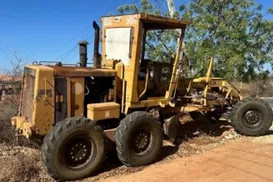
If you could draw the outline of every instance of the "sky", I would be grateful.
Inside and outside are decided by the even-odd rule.
[[[16,55],[22,59],[24,64],[31,63],[34,61],[59,61],[71,63],[78,62],[78,51],[77,42],[80,40],[85,39],[90,42],[88,54],[90,59],[92,59],[93,41],[93,31],[92,24],[93,20],[100,22],[100,16],[110,14],[108,13],[116,14],[117,7],[126,4],[136,3],[139,4],[140,0],[69,0],[11,0],[0,0],[0,71],[4,69],[11,69],[12,67],[11,61],[15,60],[14,55]],[[258,0],[265,8],[269,7],[273,7],[273,1],[269,0]],[[187,4],[189,0],[175,0],[175,4],[177,7],[183,3]],[[159,0],[161,8],[166,9],[166,4],[164,0]],[[273,16],[268,16],[265,18],[273,19]]]

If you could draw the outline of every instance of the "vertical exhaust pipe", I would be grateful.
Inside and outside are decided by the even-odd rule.
[[[82,67],[86,67],[87,65],[87,58],[88,60],[87,55],[87,48],[88,42],[86,41],[82,41],[78,42],[79,46],[79,52],[80,66]]]
[[[99,48],[100,34],[100,29],[98,25],[94,20],[93,22],[93,27],[95,30],[94,45],[94,53],[93,57],[94,65],[95,68],[101,68],[101,56],[99,52]]]

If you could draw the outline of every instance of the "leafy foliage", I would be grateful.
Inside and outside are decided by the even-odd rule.
[[[248,82],[268,75],[268,72],[264,71],[263,67],[265,63],[273,64],[272,60],[273,56],[273,22],[264,18],[262,5],[253,0],[191,0],[188,6],[181,4],[179,8],[180,11],[175,13],[176,18],[192,21],[192,24],[187,29],[185,40],[185,52],[190,63],[190,68],[194,74],[201,70],[206,71],[209,58],[213,56],[215,61],[213,73],[216,76]],[[146,48],[147,57],[157,61],[168,60],[175,52],[176,42],[172,31],[166,31],[160,34],[157,32],[149,32]],[[165,16],[170,16],[168,12],[160,12],[153,3],[160,1],[156,1],[142,0],[139,8],[135,4],[120,6],[117,11],[122,14],[135,13],[144,13]],[[267,9],[267,14],[273,14],[273,7]]]
[[[262,5],[255,2],[255,0],[191,0],[191,1],[188,7],[183,5],[179,7],[183,15],[183,19],[192,21],[193,23],[188,29],[186,37],[186,52],[192,64],[193,68],[198,69],[202,68],[209,58],[213,55],[215,59],[214,72],[216,76],[224,77],[230,79],[239,79],[247,82],[258,77],[258,74],[264,75],[262,68],[265,63],[272,63],[273,39],[273,22],[265,19],[262,13]],[[267,11],[272,14],[272,8]]]

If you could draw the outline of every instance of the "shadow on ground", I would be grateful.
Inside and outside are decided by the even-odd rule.
[[[212,122],[205,116],[201,114],[195,113],[194,112],[194,116],[185,117],[183,122],[184,124],[179,127],[179,133],[177,142],[174,144],[164,145],[162,151],[159,161],[163,160],[177,153],[178,150],[183,146],[187,145],[187,147],[192,147],[187,143],[197,138],[201,140],[197,142],[201,145],[205,145],[215,141],[211,140],[218,140],[224,133],[232,128],[229,122],[225,121]],[[117,155],[113,150],[108,156],[102,167],[98,172],[97,176],[95,178],[107,177],[117,175],[121,173],[130,173],[142,170],[144,167],[136,167],[132,168],[124,166],[118,159]],[[186,150],[197,150],[192,148]],[[199,136],[209,136],[207,137],[201,137]],[[107,173],[105,177],[103,173]],[[185,119],[188,120],[189,121],[185,121]]]
[[[169,156],[174,154],[184,145],[188,145],[187,142],[191,141],[195,141],[194,143],[197,145],[205,145],[219,141],[223,137],[224,133],[233,129],[233,128],[230,123],[226,120],[217,120],[219,121],[212,120],[206,116],[198,112],[195,112],[180,119],[180,122],[184,124],[180,125],[179,130],[178,136],[176,141],[174,141],[173,145],[168,145],[163,147],[162,156],[161,155],[161,160],[163,160]]]

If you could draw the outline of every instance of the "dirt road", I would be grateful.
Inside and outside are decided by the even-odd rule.
[[[256,182],[273,181],[273,174],[272,176],[273,168],[273,137],[271,137],[266,139],[267,143],[262,140],[258,140],[245,138],[237,141],[232,141],[226,144],[207,151],[200,155],[194,155],[189,157],[175,158],[166,161],[162,161],[147,167],[140,171],[129,174],[113,176],[108,178],[98,180],[101,182],[147,182],[145,181],[154,182],[187,182],[191,181],[198,182],[216,182],[220,181],[241,182]]]

